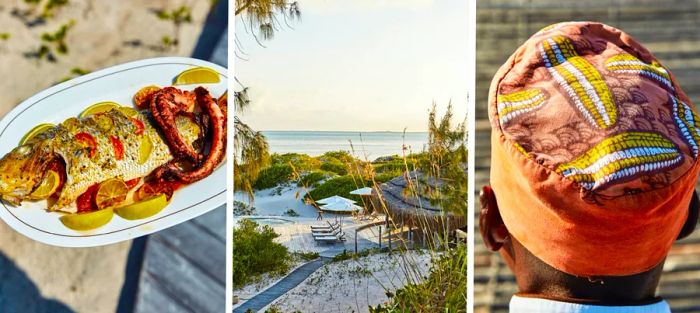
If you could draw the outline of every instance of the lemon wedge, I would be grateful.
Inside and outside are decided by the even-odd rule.
[[[125,219],[130,220],[135,220],[147,218],[152,216],[160,212],[166,207],[168,203],[167,198],[165,194],[160,194],[138,202],[118,208],[115,211],[116,214]]]
[[[139,158],[138,162],[139,164],[143,164],[147,162],[151,154],[153,147],[153,146],[152,142],[148,136],[142,136],[141,139],[139,146]]]
[[[106,112],[112,110],[112,109],[120,107],[118,103],[110,101],[107,101],[103,102],[99,102],[92,105],[81,112],[79,116],[80,118],[84,118],[94,114]]]
[[[115,206],[122,202],[126,199],[127,194],[129,190],[125,183],[119,179],[110,179],[101,183],[97,192],[95,196],[95,200],[97,207],[101,209]]]
[[[135,109],[134,108],[121,106],[117,108],[121,113],[128,117],[133,117],[137,115],[138,113],[139,112]]]
[[[194,67],[196,68],[191,68],[184,71],[177,76],[174,83],[176,85],[197,84],[216,83],[220,83],[220,78],[219,73],[210,68],[202,67]]]
[[[55,171],[49,170],[46,175],[46,176],[40,184],[30,195],[34,199],[44,199],[55,193],[58,187],[60,182],[60,178],[59,174]]]
[[[147,108],[149,104],[149,97],[151,97],[153,93],[158,92],[161,88],[155,85],[151,85],[142,88],[134,94],[133,99],[133,104],[142,109]]]
[[[65,215],[60,217],[60,221],[67,227],[74,230],[81,231],[85,231],[95,229],[105,225],[112,219],[114,212],[112,209],[104,209],[96,211],[84,213],[80,213]]]
[[[39,134],[51,128],[55,127],[55,125],[50,123],[42,123],[33,128],[25,134],[19,143],[20,146],[25,144],[30,140]]]

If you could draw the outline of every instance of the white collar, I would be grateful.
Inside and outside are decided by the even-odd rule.
[[[510,313],[669,313],[671,312],[667,302],[663,300],[654,304],[635,306],[608,306],[580,304],[563,302],[538,298],[521,297],[514,295],[511,299],[509,307]]]

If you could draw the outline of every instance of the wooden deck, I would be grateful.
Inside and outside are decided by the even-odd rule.
[[[492,76],[513,51],[533,33],[545,26],[556,22],[572,20],[586,20],[599,21],[623,29],[645,45],[674,73],[685,91],[694,102],[700,102],[700,54],[700,2],[675,0],[659,1],[646,0],[578,1],[532,0],[511,1],[501,0],[479,0],[477,6],[477,62],[476,109],[477,113],[475,153],[475,199],[478,199],[478,189],[487,183],[490,163],[490,130],[488,122],[486,105],[488,90]],[[676,244],[666,262],[659,292],[671,305],[673,312],[700,312],[700,229],[690,237]],[[475,233],[475,312],[507,312],[509,299],[517,289],[513,275],[497,254],[490,253],[484,247],[476,224]]]

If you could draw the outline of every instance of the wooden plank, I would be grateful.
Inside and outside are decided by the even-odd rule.
[[[209,233],[225,244],[227,231],[226,226],[226,214],[225,205],[224,205],[216,209],[193,220],[194,224],[199,227],[201,230]]]
[[[135,309],[133,310],[136,312],[192,312],[190,309],[180,304],[177,299],[174,299],[161,288],[159,283],[155,281],[152,277],[147,274],[142,276],[143,279],[139,287],[139,292]]]
[[[175,246],[170,246],[163,240],[158,238],[166,236],[165,231],[155,236],[151,237],[147,243],[146,254],[142,271],[140,286],[145,284],[145,288],[158,288],[160,293],[167,295],[168,301],[178,302],[181,307],[193,312],[222,312],[225,307],[225,286],[219,281],[214,279],[207,270],[192,263],[190,258],[185,256],[190,253],[186,251],[193,247]],[[140,287],[136,308],[160,307],[165,304],[153,299],[145,298]],[[225,257],[224,248],[206,253],[210,257]],[[136,312],[150,312],[137,310]]]

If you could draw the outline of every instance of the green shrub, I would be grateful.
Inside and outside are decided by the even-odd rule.
[[[333,257],[331,261],[334,262],[338,262],[351,259],[353,256],[353,254],[348,252],[347,250],[343,250],[343,252],[334,256]]]
[[[402,172],[388,172],[377,174],[375,175],[374,180],[378,183],[384,183],[398,176],[402,176]]]
[[[292,209],[288,209],[284,214],[291,217],[298,217],[299,215],[296,211]]]
[[[310,171],[318,169],[321,163],[318,159],[305,154],[291,153],[287,153],[283,154],[273,154],[271,157],[271,165],[292,165],[297,172],[304,171]]]
[[[308,251],[310,252],[295,252],[294,254],[296,255],[303,260],[308,261],[314,260],[320,257],[320,254],[317,252],[312,252]]]
[[[357,201],[362,201],[360,197],[356,195],[351,195],[350,192],[354,190],[365,186],[369,186],[372,182],[367,181],[360,177],[347,175],[329,179],[308,193],[304,196],[305,200],[310,198],[311,199],[318,200],[335,195],[341,196],[347,198]]]
[[[324,171],[332,172],[339,175],[345,175],[348,173],[348,169],[346,165],[342,163],[338,162],[325,162],[320,165],[320,169]]]
[[[313,187],[313,188],[317,187],[319,182],[323,180],[332,176],[333,174],[328,172],[322,171],[315,171],[305,175],[299,180],[298,185],[300,187]]]
[[[254,221],[248,219],[244,219],[238,222],[238,227],[233,229],[233,282],[234,288],[239,288],[255,280],[261,275],[265,273],[269,273],[281,275],[288,271],[291,257],[286,247],[272,241],[279,236],[272,228],[266,225],[261,227]]]
[[[265,189],[275,187],[281,184],[289,182],[293,176],[293,171],[291,166],[286,164],[275,164],[260,171],[259,175],[253,185],[254,189]]]
[[[402,172],[406,170],[406,165],[403,160],[397,160],[393,161],[384,163],[373,164],[374,169],[376,173],[397,172]],[[409,161],[409,169],[413,168],[412,167]]]
[[[337,151],[330,151],[326,152],[322,155],[319,158],[323,161],[327,162],[331,162],[350,163],[356,159],[347,151],[339,150]]]
[[[233,212],[234,216],[251,215],[255,215],[256,211],[256,208],[246,203],[239,201],[234,200],[233,207]]]

